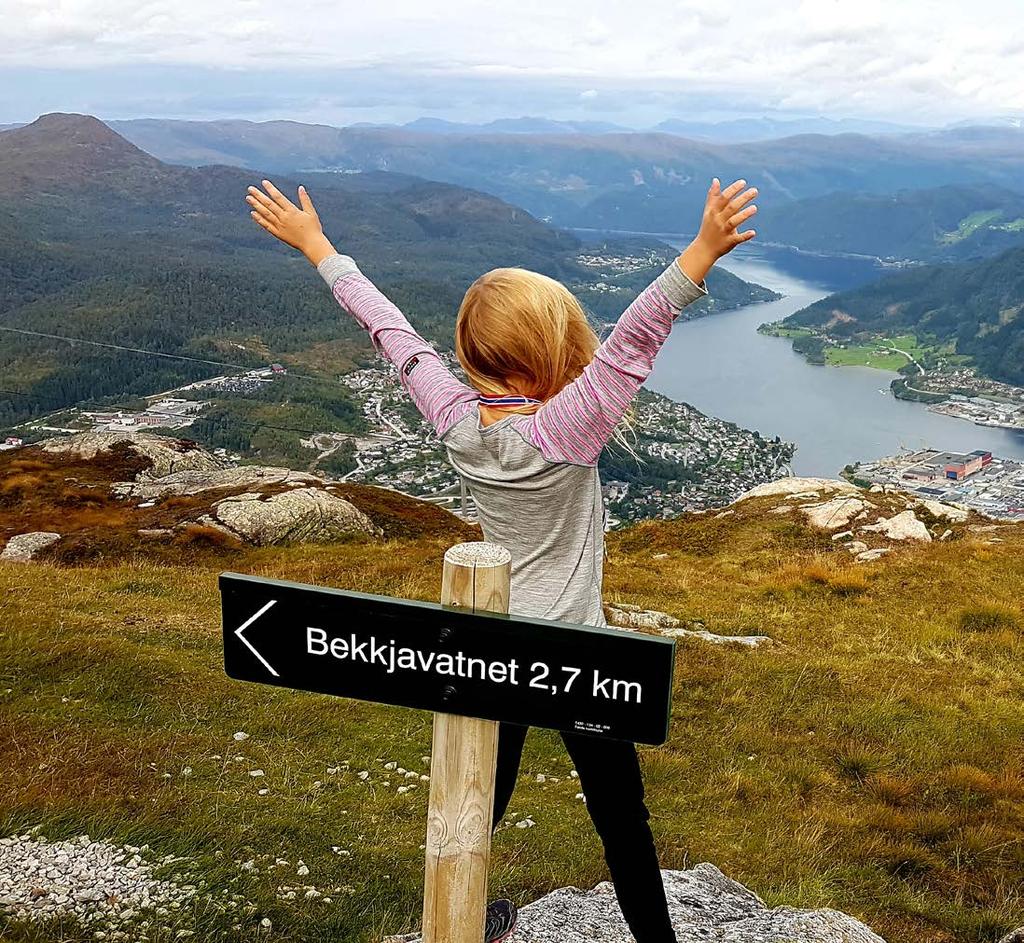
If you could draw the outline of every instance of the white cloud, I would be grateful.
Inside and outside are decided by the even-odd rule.
[[[1019,67],[1024,16],[1019,0],[854,0],[804,0],[798,3],[758,0],[708,10],[704,3],[651,0],[626,5],[608,0],[528,0],[498,5],[485,0],[451,0],[431,6],[409,0],[381,0],[373,5],[306,0],[240,0],[223,4],[199,0],[0,0],[0,15],[8,27],[0,35],[0,61],[6,67],[104,70],[123,65],[183,66],[288,72],[376,68],[419,75],[424,83],[479,77],[576,83],[573,96],[593,113],[594,98],[612,89],[674,90],[698,106],[703,95],[711,110],[730,97],[770,108],[817,110],[920,122],[1024,110],[1024,73]]]

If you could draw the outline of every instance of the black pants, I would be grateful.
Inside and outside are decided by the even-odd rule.
[[[578,773],[589,813],[604,846],[605,856],[622,913],[637,943],[677,943],[670,921],[658,858],[649,824],[649,814],[644,801],[644,789],[635,744],[563,732],[562,739]],[[527,727],[503,723],[499,726],[494,817],[495,826],[502,820],[513,792],[519,769]]]

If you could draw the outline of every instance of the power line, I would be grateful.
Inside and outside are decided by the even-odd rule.
[[[0,326],[0,331],[55,340],[103,348],[117,351],[139,353],[169,359],[199,363],[206,365],[225,367],[232,369],[248,370],[252,368],[225,362],[209,360],[132,347],[88,340],[41,332],[4,326]]]
[[[115,351],[135,353],[238,370],[245,373],[261,369],[269,369],[272,365],[247,366],[175,354],[71,337],[43,332],[0,326],[0,331],[98,347]],[[258,422],[231,416],[230,422],[256,429],[266,428],[312,436],[327,435],[356,435],[356,433],[335,432],[282,426],[267,422]],[[78,409],[84,412],[100,412],[106,409],[118,411],[139,412],[137,408],[126,404],[110,403],[94,409],[83,410],[80,405],[74,404],[58,409],[58,413],[70,409]],[[290,369],[286,375],[292,378],[337,385],[349,390],[348,386],[337,378],[329,378],[293,373]],[[33,394],[15,391],[0,390],[1,393],[30,397]],[[153,413],[175,419],[172,414]],[[211,421],[207,417],[199,416],[196,418]]]
[[[7,326],[0,326],[0,331],[22,335],[61,341],[73,344],[78,344],[116,351],[146,355],[168,359],[189,362],[247,372],[260,369],[268,369],[273,365],[265,363],[253,366],[234,364],[229,362],[212,360],[154,350],[133,347],[24,329],[20,329]],[[288,376],[313,382],[330,383],[345,386],[338,379],[289,372]]]

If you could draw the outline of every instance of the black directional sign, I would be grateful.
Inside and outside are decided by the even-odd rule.
[[[608,629],[474,612],[437,605],[225,573],[220,576],[226,672],[231,678],[326,694],[653,744],[667,739],[674,663],[673,640]]]

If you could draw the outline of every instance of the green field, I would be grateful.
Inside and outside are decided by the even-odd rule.
[[[881,370],[897,371],[909,363],[911,357],[917,362],[931,349],[919,343],[915,335],[903,335],[892,338],[879,339],[877,343],[860,344],[843,347],[829,346],[826,350],[826,360],[829,365],[844,366],[852,365],[873,367]],[[888,348],[895,348],[906,353],[908,357]]]
[[[832,366],[867,366],[886,371],[897,372],[913,360],[925,366],[925,361],[940,357],[951,363],[967,363],[970,359],[956,354],[952,343],[941,345],[923,340],[912,334],[905,334],[892,337],[878,336],[869,341],[856,343],[828,337],[808,328],[784,326],[780,323],[761,325],[759,333],[796,340],[803,338],[821,338],[820,351],[816,349],[815,357],[823,356],[825,364]]]
[[[941,245],[950,245],[964,240],[983,227],[991,225],[1003,215],[1003,211],[999,209],[976,211],[963,218],[955,231],[942,234],[938,240]]]

